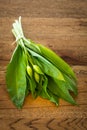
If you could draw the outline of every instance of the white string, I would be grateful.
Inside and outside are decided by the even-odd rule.
[[[13,45],[19,40],[25,37],[23,36],[18,36],[14,42],[13,41],[11,45]]]

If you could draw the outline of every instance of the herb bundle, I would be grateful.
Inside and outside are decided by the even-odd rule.
[[[57,55],[51,50],[47,48],[40,44],[37,44],[31,40],[26,38],[25,37],[23,33],[21,22],[21,17],[19,17],[19,19],[14,21],[13,26],[12,33],[13,33],[16,39],[17,46],[16,47],[11,58],[10,62],[7,67],[6,75],[6,79],[7,89],[9,93],[11,99],[18,109],[22,107],[26,96],[31,93],[34,99],[35,98],[39,96],[43,98],[45,98],[49,100],[57,105],[59,104],[59,100],[60,98],[74,105],[76,105],[77,104],[73,98],[70,93],[70,91],[73,92],[74,96],[78,94],[77,89],[77,84],[76,77],[73,71],[68,64]]]

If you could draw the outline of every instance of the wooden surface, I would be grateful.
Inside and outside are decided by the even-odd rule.
[[[87,130],[87,0],[43,0],[0,0],[0,130],[57,130]],[[12,25],[13,21],[18,18],[21,14],[24,32],[26,36],[37,42],[41,43],[46,46],[47,46],[53,50],[62,57],[65,61],[71,65],[77,76],[78,82],[78,95],[75,100],[79,103],[79,107],[73,106],[66,102],[60,99],[60,106],[58,107],[51,103],[47,100],[40,98],[38,98],[35,100],[32,99],[31,94],[26,100],[23,109],[21,110],[16,109],[12,103],[6,90],[5,75],[7,65],[11,57],[11,55],[15,47],[10,44],[15,40],[11,33]]]

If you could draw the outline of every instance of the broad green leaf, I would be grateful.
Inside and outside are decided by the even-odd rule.
[[[70,94],[66,86],[65,87],[65,82],[63,81],[59,81],[55,79],[53,79],[49,77],[48,84],[49,82],[48,86],[49,90],[56,95],[61,98],[74,105],[76,105],[76,103]]]
[[[64,82],[64,78],[61,72],[59,71],[61,70],[59,70],[51,63],[43,57],[36,53],[28,49],[29,53],[30,52],[33,57],[35,57],[34,60],[35,61],[37,62],[34,62],[38,64],[37,65],[41,68],[42,72],[44,72],[46,74],[59,80],[63,80]]]
[[[39,48],[41,52],[42,57],[43,56],[51,62],[53,63],[51,64],[53,64],[59,69],[69,76],[70,78],[70,76],[74,78],[76,81],[76,77],[73,71],[69,65],[61,58],[57,55],[55,54],[57,53],[55,53],[51,50],[44,46],[40,44],[37,44],[37,45]]]
[[[15,105],[19,108],[21,108],[23,104],[25,98],[26,88],[26,68],[27,58],[25,53],[23,49],[20,45],[17,45],[17,46],[14,52],[10,62],[7,68],[6,77],[7,89],[9,93],[11,99]]]

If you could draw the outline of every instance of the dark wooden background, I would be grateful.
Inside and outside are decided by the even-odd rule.
[[[56,130],[87,130],[87,0],[0,0],[0,130]],[[51,103],[47,100],[40,98],[33,100],[31,96],[27,97],[23,109],[21,110],[16,109],[12,103],[6,90],[5,75],[7,65],[11,57],[11,55],[15,47],[10,44],[15,40],[11,32],[12,26],[13,21],[20,16],[22,16],[22,22],[25,35],[35,41],[41,43],[46,46],[47,46],[53,50],[62,57],[65,61],[71,65],[77,76],[78,82],[78,91],[79,93],[76,99],[80,106],[79,107],[73,106],[66,102],[60,99],[60,106],[58,107]]]

